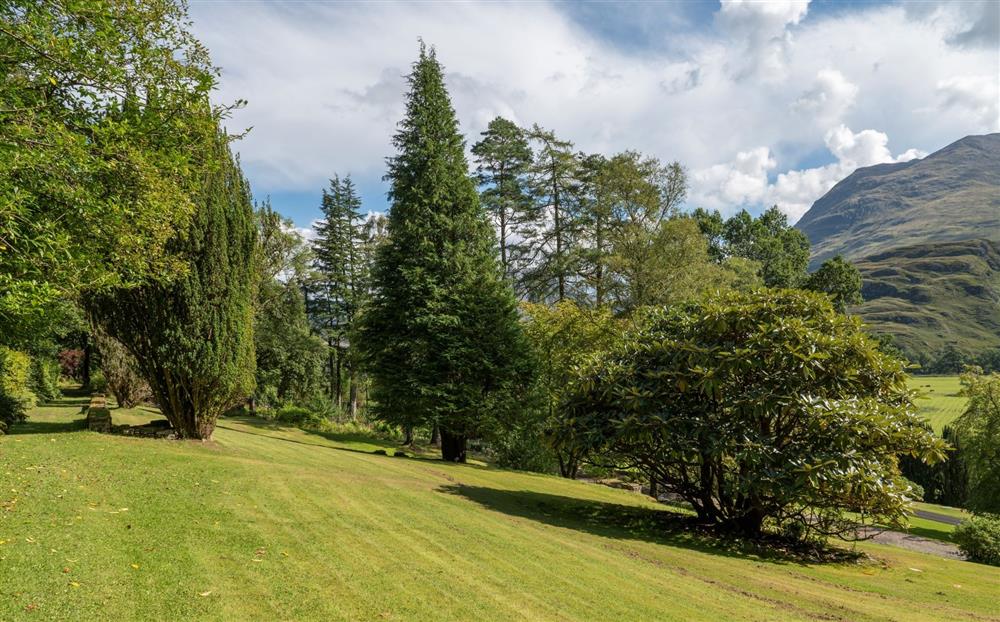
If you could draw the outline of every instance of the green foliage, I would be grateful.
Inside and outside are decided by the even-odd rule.
[[[752,261],[758,268],[758,276],[766,287],[789,288],[800,287],[805,283],[810,251],[809,241],[802,233],[788,224],[787,216],[774,205],[755,219],[744,210],[724,221],[717,211],[712,212],[697,208],[690,216],[696,223],[708,242],[710,256],[719,263],[735,258]]]
[[[861,296],[862,281],[860,271],[853,265],[838,255],[825,262],[805,280],[804,289],[829,295],[838,311],[845,312],[848,306],[860,304],[863,300]]]
[[[527,172],[533,161],[533,155],[524,130],[512,122],[501,117],[496,117],[481,134],[483,138],[470,149],[476,161],[477,182],[484,188],[481,194],[481,201],[486,211],[491,215],[498,230],[501,266],[506,277],[512,280],[522,263],[528,250],[523,239],[526,234],[530,235],[535,211],[528,188]]]
[[[438,423],[442,434],[442,456],[449,460],[465,461],[467,438],[483,434],[514,414],[518,398],[530,383],[531,370],[528,346],[518,322],[515,300],[509,284],[503,279],[495,254],[495,240],[468,173],[463,143],[435,53],[422,47],[410,77],[405,117],[393,141],[399,153],[390,159],[387,177],[391,184],[388,238],[378,249],[374,273],[375,295],[365,314],[358,341],[373,381],[372,394],[378,418],[409,428]]]
[[[601,356],[611,348],[623,327],[623,321],[616,320],[608,307],[588,308],[569,300],[549,306],[542,304],[524,303],[522,307],[526,320],[523,327],[535,353],[538,365],[536,386],[544,400],[539,418],[538,435],[549,434],[572,423],[564,408],[565,401],[580,366],[593,359]],[[556,448],[556,456],[561,476],[575,478],[585,454],[582,447],[563,445]],[[527,441],[521,441],[520,447],[528,446]],[[535,440],[541,445],[542,438]]]
[[[31,391],[35,394],[40,401],[50,401],[59,397],[60,391],[58,387],[58,383],[60,370],[56,361],[51,358],[47,358],[40,356],[34,356],[32,360],[31,375],[29,383]]]
[[[966,507],[969,491],[969,477],[965,459],[964,445],[951,426],[945,426],[941,438],[950,445],[946,461],[929,464],[915,457],[904,455],[900,457],[900,470],[905,477],[921,489],[920,500],[952,507]]]
[[[543,129],[536,124],[528,133],[528,138],[534,145],[534,161],[529,169],[530,189],[534,202],[536,227],[526,243],[533,258],[520,279],[518,290],[526,299],[534,301],[562,301],[573,294],[574,287],[573,278],[577,271],[574,243],[574,205],[579,183],[580,161],[573,152],[573,143],[559,138],[551,131]]]
[[[304,298],[301,291],[294,282],[284,283],[272,281],[261,285],[262,297],[269,299],[269,304],[258,308],[255,335],[257,400],[262,407],[274,407],[289,403],[304,403],[321,393],[323,386],[323,366],[327,351],[326,344],[318,337],[312,334],[305,312]]]
[[[802,291],[766,290],[749,294],[724,293],[682,307],[650,310],[623,342],[578,382],[567,404],[570,423],[556,438],[557,447],[584,447],[593,459],[640,468],[666,490],[690,502],[702,520],[749,535],[759,535],[766,521],[779,527],[798,521],[805,532],[849,536],[854,530],[845,512],[858,513],[866,520],[900,523],[907,506],[906,485],[899,473],[896,456],[909,453],[930,461],[943,459],[945,444],[923,428],[911,400],[902,363],[882,354],[854,319],[837,313],[823,296]]]
[[[36,395],[30,390],[32,362],[30,357],[26,354],[0,345],[0,434],[6,433],[11,425],[26,420],[27,410],[35,405]]]
[[[330,190],[323,190],[322,207],[324,218],[316,226],[316,237],[312,245],[314,271],[309,283],[310,299],[308,311],[314,325],[329,347],[330,396],[340,405],[343,397],[342,368],[346,365],[350,387],[349,407],[352,418],[356,418],[359,380],[356,349],[350,347],[350,336],[356,331],[360,311],[370,298],[372,253],[375,241],[371,236],[373,223],[362,218],[360,198],[350,177],[341,178],[335,176],[330,181]]]
[[[193,211],[190,167],[200,161],[203,142],[214,133],[215,119],[227,109],[211,110],[206,101],[218,75],[201,44],[190,34],[185,4],[171,0],[124,0],[117,2],[55,2],[28,0],[0,5],[0,164],[0,335],[41,329],[58,303],[82,290],[126,286],[181,273],[185,266],[167,248],[176,228],[183,228]]]
[[[327,347],[322,340],[313,334],[307,317],[303,289],[310,257],[309,248],[299,234],[293,230],[292,223],[273,210],[268,201],[256,210],[260,275],[255,307],[256,401],[258,406],[265,408],[276,407],[289,403],[304,404],[319,394],[323,385],[322,370]]]
[[[198,206],[188,230],[172,239],[170,250],[187,261],[186,274],[168,283],[156,283],[92,297],[89,307],[103,328],[133,354],[156,399],[180,437],[210,439],[218,416],[252,395],[255,369],[253,318],[258,275],[255,221],[249,187],[230,151],[227,137],[220,135],[204,147],[210,157],[200,173],[205,177],[194,200]]]
[[[133,355],[118,341],[99,328],[95,327],[91,334],[100,356],[100,370],[107,389],[114,397],[120,407],[125,408],[132,408],[151,397],[151,391],[148,383],[140,374],[138,363]],[[96,383],[92,376],[91,381],[92,386]]]
[[[1000,373],[984,375],[971,371],[962,376],[963,392],[968,398],[967,410],[956,420],[955,427],[964,447],[964,454],[969,474],[969,497],[966,507],[976,513],[991,513],[1000,514]]]
[[[953,533],[953,538],[961,551],[972,561],[1000,567],[1000,516],[983,514],[974,516],[964,521],[956,527]]]

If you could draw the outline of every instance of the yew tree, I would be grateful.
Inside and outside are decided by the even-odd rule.
[[[249,185],[229,147],[227,136],[220,135],[205,147],[206,161],[202,163],[199,190],[192,198],[196,206],[189,228],[174,235],[167,248],[185,263],[183,274],[171,280],[93,295],[87,303],[95,320],[134,356],[142,376],[148,381],[153,397],[180,437],[210,440],[218,416],[249,398],[255,386],[254,304],[259,277],[255,219]]]

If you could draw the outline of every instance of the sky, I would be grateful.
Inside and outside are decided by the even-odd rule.
[[[967,135],[1000,131],[1000,4],[996,0],[972,1],[871,2],[830,0],[607,2],[352,2],[233,0],[190,0],[194,30],[223,72],[215,98],[219,104],[244,99],[249,103],[226,123],[232,132],[253,128],[236,146],[257,200],[269,197],[274,207],[305,230],[320,216],[320,194],[332,175],[351,175],[360,189],[365,211],[386,210],[385,158],[392,155],[391,137],[403,113],[406,74],[418,53],[419,37],[436,48],[467,145],[471,147],[492,118],[501,115],[527,127],[536,123],[573,142],[577,150],[608,155],[631,148],[686,167],[691,184],[685,206],[717,209],[727,215],[744,208],[754,213],[775,203],[794,222],[827,190],[858,167],[922,157]]]

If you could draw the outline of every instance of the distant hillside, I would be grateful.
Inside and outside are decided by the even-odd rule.
[[[859,259],[902,246],[983,238],[1000,241],[1000,133],[964,138],[920,160],[893,164],[883,164],[859,169],[840,182],[816,202],[795,226],[810,238],[813,250],[812,267],[838,253],[850,259]]]
[[[937,354],[950,342],[969,354],[1000,347],[1000,243],[983,239],[954,242],[935,243],[898,248],[855,261],[863,277],[863,296],[865,303],[854,310],[878,332],[891,334],[905,351],[913,357],[916,353]]]

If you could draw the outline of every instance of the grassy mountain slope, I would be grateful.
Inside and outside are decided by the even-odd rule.
[[[78,401],[67,399],[55,406],[35,410],[34,418],[0,443],[0,619],[433,620],[906,620],[999,620],[1000,569],[944,559],[875,544],[860,544],[878,563],[810,565],[760,557],[717,545],[693,535],[666,533],[656,527],[672,512],[636,494],[558,478],[429,460],[374,455],[379,441],[270,427],[248,419],[223,420],[212,444],[174,442],[100,435],[81,429]],[[114,412],[118,421],[134,422],[156,414]]]
[[[968,136],[922,159],[903,163],[883,164],[859,169],[837,184],[814,204],[796,225],[810,240],[813,252],[812,261],[813,266],[838,253],[850,259],[860,259],[902,246],[983,238],[1000,242],[1000,133],[980,136]]]
[[[951,342],[967,353],[975,353],[1000,346],[1000,243],[984,240],[967,241],[910,246],[887,251],[855,262],[862,274],[864,303],[856,310],[877,332],[892,334],[903,349],[910,353],[924,352],[934,354]]]

